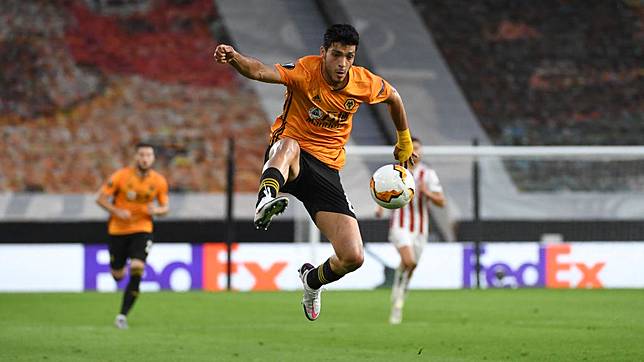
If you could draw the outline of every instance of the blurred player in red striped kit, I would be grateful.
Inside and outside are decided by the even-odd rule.
[[[409,283],[428,238],[429,224],[429,203],[442,208],[445,204],[445,197],[437,173],[426,164],[421,162],[422,154],[422,143],[416,138],[412,138],[415,153],[419,156],[409,169],[414,175],[416,190],[414,197],[405,207],[393,210],[390,220],[389,241],[395,246],[399,253],[401,261],[395,273],[391,296],[392,308],[389,320],[391,324],[399,324],[402,320],[402,311]],[[378,207],[377,216],[382,217],[384,209]]]

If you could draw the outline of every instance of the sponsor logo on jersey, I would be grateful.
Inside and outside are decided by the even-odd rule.
[[[317,107],[313,107],[308,110],[309,117],[306,121],[318,127],[333,129],[339,128],[344,126],[348,123],[348,119],[351,113],[345,112],[328,112],[321,109]]]
[[[137,199],[137,193],[133,190],[128,190],[126,193],[126,197],[129,201],[133,201]]]
[[[320,109],[316,107],[313,107],[309,109],[308,113],[311,120],[317,120],[323,117],[323,111]]]

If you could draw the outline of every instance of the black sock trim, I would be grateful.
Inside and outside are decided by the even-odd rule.
[[[340,279],[343,275],[339,275],[332,270],[330,264],[330,259],[327,259],[323,264],[310,271],[307,276],[307,284],[310,288],[315,289],[319,289],[323,285],[331,283]]]
[[[285,181],[285,180],[282,174],[277,168],[273,167],[268,167],[262,174],[260,180],[260,184],[265,180],[267,179],[272,180],[277,182],[277,186],[280,188],[284,185]]]
[[[321,278],[321,282],[322,280],[323,284],[327,284],[338,280],[343,276],[339,275],[332,270],[330,264],[330,259],[326,259],[328,260],[322,265]],[[322,278],[323,278],[325,279],[323,281]]]
[[[268,189],[272,196],[276,197],[280,189],[284,185],[285,181],[281,173],[278,169],[273,167],[268,167],[262,174],[260,179],[260,183],[258,193],[258,203],[264,196],[264,190]]]

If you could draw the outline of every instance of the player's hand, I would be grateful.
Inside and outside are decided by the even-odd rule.
[[[222,64],[226,64],[230,62],[234,57],[236,53],[235,49],[232,46],[224,44],[219,44],[216,48],[214,54],[215,59],[218,63]]]
[[[153,203],[149,203],[151,204],[148,204],[148,212],[150,216],[155,216],[159,214],[159,207]]]
[[[394,149],[394,155],[395,159],[399,161],[401,165],[406,168],[414,164],[414,148],[409,129],[403,130],[397,130],[397,142]],[[418,156],[416,153],[416,159]]]
[[[114,215],[118,218],[124,220],[129,220],[131,217],[131,213],[129,210],[123,209],[115,209],[114,211]]]
[[[407,169],[414,165],[419,156],[418,155],[416,151],[412,152],[410,156],[405,160],[400,159],[402,158],[401,154],[402,150],[396,146],[394,150],[394,155],[395,159],[399,161],[400,165]]]

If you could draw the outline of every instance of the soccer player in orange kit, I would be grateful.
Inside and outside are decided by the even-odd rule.
[[[254,220],[256,228],[267,229],[273,217],[283,212],[288,204],[288,198],[277,193],[281,192],[290,193],[302,201],[318,228],[332,244],[335,254],[317,267],[306,262],[298,271],[304,287],[303,305],[305,316],[312,321],[319,317],[321,306],[321,287],[338,279],[360,267],[364,259],[362,239],[353,208],[342,187],[339,172],[345,162],[345,149],[352,127],[352,119],[361,104],[386,103],[397,130],[398,139],[394,151],[394,157],[401,163],[411,162],[413,147],[403,102],[397,91],[383,79],[364,68],[353,64],[359,42],[359,35],[353,26],[346,24],[334,24],[326,30],[319,55],[304,56],[293,63],[269,65],[238,52],[231,45],[219,44],[213,54],[217,62],[229,64],[245,77],[263,82],[281,84],[287,87],[283,111],[271,127],[270,139],[260,184]]]

